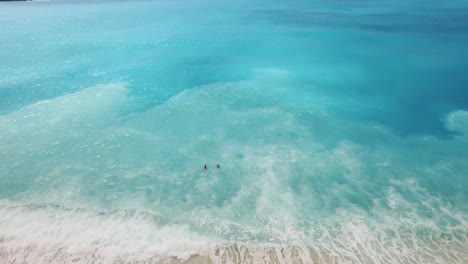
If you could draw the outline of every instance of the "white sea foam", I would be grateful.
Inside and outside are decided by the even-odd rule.
[[[189,261],[192,255],[208,256],[199,263],[264,263],[356,263],[464,263],[468,255],[466,250],[468,242],[467,225],[466,219],[458,218],[464,222],[446,230],[442,230],[431,220],[424,221],[413,211],[403,218],[388,214],[386,210],[378,211],[374,219],[369,219],[367,213],[358,209],[352,211],[340,210],[335,217],[323,221],[305,230],[293,225],[288,226],[288,222],[283,219],[272,220],[264,226],[239,226],[241,232],[249,228],[253,232],[281,233],[292,238],[297,231],[305,233],[301,236],[302,243],[287,243],[233,242],[216,240],[195,234],[187,225],[160,225],[157,216],[148,212],[128,211],[99,212],[82,208],[63,208],[55,206],[14,203],[3,200],[0,204],[0,257],[4,263],[13,263],[17,261],[40,263],[74,262],[83,263],[134,263],[139,261],[155,263],[159,261],[175,261],[173,257]],[[408,210],[411,205],[404,198],[392,193],[388,198],[396,199],[401,209]],[[427,200],[429,196],[421,190],[409,188]],[[400,182],[395,184],[405,188],[413,184]],[[211,225],[222,224],[216,220]]]
[[[11,263],[19,261],[42,263],[70,262],[77,259],[80,263],[110,263],[120,259],[134,261],[140,261],[150,259],[160,260],[176,256],[182,259],[187,259],[193,254],[209,255],[211,245],[207,239],[197,236],[189,230],[189,226],[181,225],[168,225],[160,226],[157,222],[157,217],[147,212],[130,211],[112,212],[98,212],[80,208],[62,208],[55,206],[27,204],[25,205],[2,201],[0,205],[0,224],[1,228],[0,241],[0,259],[5,263]]]

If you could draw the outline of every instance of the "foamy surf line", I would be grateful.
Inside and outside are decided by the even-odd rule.
[[[235,242],[224,241],[195,234],[187,225],[159,224],[158,217],[150,212],[126,210],[107,212],[100,212],[87,209],[71,209],[54,206],[25,204],[2,201],[0,205],[0,259],[2,263],[464,263],[468,256],[468,236],[466,231],[441,232],[436,228],[418,228],[414,226],[382,227],[350,222],[346,223],[315,226],[314,238],[307,242],[286,244]]]

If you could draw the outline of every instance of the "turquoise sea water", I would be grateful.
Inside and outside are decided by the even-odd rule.
[[[0,3],[0,262],[5,263],[124,263],[186,260],[196,262],[237,263],[468,263],[468,5],[465,0],[442,3],[431,1],[109,1],[57,1]],[[196,260],[193,255],[209,257]]]

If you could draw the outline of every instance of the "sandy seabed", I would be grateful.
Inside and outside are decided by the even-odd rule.
[[[257,263],[268,264],[278,264],[282,263],[295,264],[304,264],[308,263],[315,264],[348,263],[362,263],[366,264],[375,263],[409,263],[414,264],[425,263],[429,264],[442,263],[455,263],[464,264],[468,257],[468,250],[460,251],[458,255],[448,252],[436,252],[439,256],[432,256],[421,252],[417,253],[410,253],[402,251],[400,255],[390,256],[381,255],[377,256],[366,253],[366,249],[356,249],[355,254],[337,254],[326,250],[318,251],[310,247],[304,248],[294,246],[290,247],[273,247],[251,250],[244,246],[233,245],[214,249],[213,256],[208,256],[192,255],[185,259],[175,257],[159,256],[147,256],[135,254],[129,255],[114,256],[107,255],[96,248],[94,252],[70,252],[62,248],[45,251],[33,246],[12,250],[8,250],[2,247],[0,242],[0,263],[16,264],[19,263],[76,263],[105,264],[109,263],[116,264],[225,264],[253,264]],[[439,251],[443,248],[439,246]]]

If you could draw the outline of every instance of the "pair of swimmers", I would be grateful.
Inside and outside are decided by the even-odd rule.
[[[218,164],[216,164],[216,168],[219,169],[220,169],[220,165]],[[206,164],[204,166],[204,170],[207,170],[208,168]]]

